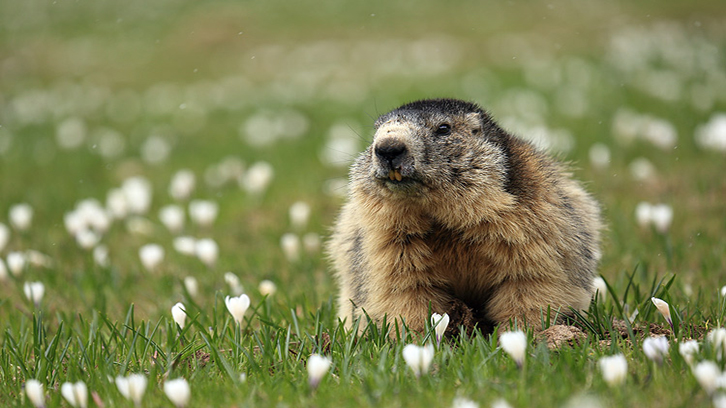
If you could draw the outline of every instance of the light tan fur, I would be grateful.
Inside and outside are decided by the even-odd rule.
[[[563,167],[525,142],[504,132],[476,105],[454,100],[428,100],[405,105],[378,119],[372,145],[359,157],[351,170],[350,195],[341,212],[327,248],[340,288],[338,301],[339,315],[349,327],[355,319],[366,314],[377,324],[387,315],[389,320],[403,319],[410,329],[423,330],[429,312],[446,313],[457,303],[463,303],[475,314],[494,324],[512,321],[524,322],[539,330],[542,313],[570,313],[570,308],[585,309],[591,300],[593,279],[599,255],[599,231],[601,227],[598,206]],[[450,126],[450,133],[442,136],[435,132],[442,125]],[[394,171],[401,175],[402,182],[393,177]]]

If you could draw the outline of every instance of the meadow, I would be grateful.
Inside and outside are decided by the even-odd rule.
[[[53,2],[0,0],[0,406],[144,406],[239,407],[253,406],[518,407],[726,406],[726,290],[726,109],[726,9],[719,1],[577,2],[572,0],[483,2],[206,1]],[[600,273],[607,285],[577,325],[580,335],[551,348],[543,337],[528,331],[521,365],[495,334],[467,333],[437,343],[435,330],[413,334],[404,327],[368,327],[360,335],[344,331],[335,314],[336,286],[322,248],[345,196],[348,165],[370,140],[374,118],[404,103],[425,97],[454,97],[481,103],[502,126],[571,163],[574,174],[601,203],[606,224]],[[431,364],[417,375],[403,356],[408,344],[434,345]],[[602,358],[621,354],[627,363],[624,373],[611,379]],[[669,303],[670,325],[652,302],[653,296]],[[650,337],[666,337],[668,347],[652,355]],[[178,381],[183,378],[190,391],[188,402]],[[699,344],[696,351],[683,350],[683,344]]]

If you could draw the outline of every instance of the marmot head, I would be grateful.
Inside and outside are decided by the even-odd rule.
[[[451,201],[460,198],[468,199],[496,191],[503,192],[506,175],[506,159],[501,147],[502,131],[494,124],[486,113],[476,104],[452,99],[432,99],[409,103],[381,116],[375,123],[375,133],[371,146],[361,154],[353,169],[353,182],[364,186],[365,194],[390,199],[425,199],[430,201],[433,196],[447,196]]]

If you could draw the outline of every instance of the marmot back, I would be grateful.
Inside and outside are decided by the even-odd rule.
[[[503,131],[478,105],[449,98],[412,102],[381,116],[376,122],[373,142],[357,159],[351,169],[349,199],[343,208],[327,247],[340,288],[338,303],[340,317],[350,326],[354,319],[366,315],[374,321],[401,319],[413,330],[423,330],[429,311],[452,314],[453,327],[472,319],[484,325],[515,321],[539,329],[542,313],[567,314],[571,308],[585,309],[591,300],[596,267],[599,259],[599,240],[601,225],[598,205],[562,166],[527,143]]]

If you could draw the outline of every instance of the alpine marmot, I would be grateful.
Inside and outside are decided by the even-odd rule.
[[[387,316],[389,322],[402,321],[412,330],[423,331],[430,312],[453,314],[452,324],[462,324],[465,317],[484,327],[506,322],[541,330],[541,318],[567,315],[574,309],[586,309],[593,294],[593,280],[600,255],[599,246],[601,224],[599,206],[564,167],[528,143],[504,131],[477,104],[451,99],[431,99],[406,104],[378,118],[372,143],[356,160],[350,171],[349,199],[342,209],[327,248],[340,289],[338,301],[339,315],[349,327],[358,316],[379,323]]]

